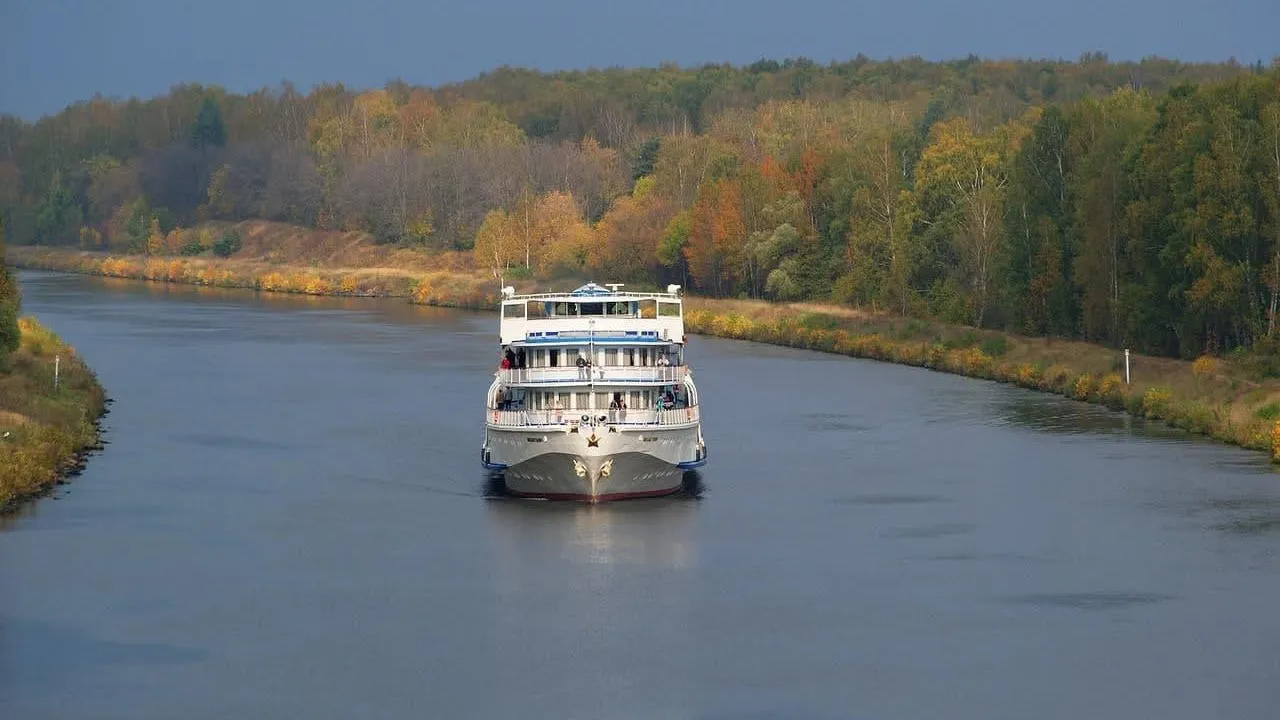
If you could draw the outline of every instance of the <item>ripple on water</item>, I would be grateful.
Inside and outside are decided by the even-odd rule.
[[[804,420],[803,424],[806,430],[817,432],[865,432],[873,428],[868,425],[850,422],[850,416],[842,413],[807,413],[802,416]]]
[[[1273,533],[1280,534],[1280,513],[1267,513],[1217,524],[1215,528],[1221,531],[1241,535],[1261,535]]]
[[[835,504],[870,506],[883,506],[951,502],[952,498],[936,495],[888,494],[863,494],[851,496],[840,497],[833,500]]]
[[[1094,592],[1026,594],[1006,597],[1005,600],[1014,603],[1050,608],[1065,608],[1092,611],[1118,610],[1137,606],[1152,605],[1174,599],[1174,596],[1154,593],[1119,591],[1096,591]]]
[[[974,529],[974,525],[965,523],[941,523],[928,525],[893,528],[882,534],[886,537],[914,539],[925,539],[946,537],[969,533]]]
[[[261,439],[230,435],[214,434],[187,433],[170,435],[173,440],[218,449],[259,450],[289,450],[293,448],[285,444]]]

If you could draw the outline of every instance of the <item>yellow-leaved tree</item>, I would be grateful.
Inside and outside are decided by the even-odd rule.
[[[502,280],[507,274],[512,264],[519,261],[521,253],[514,220],[503,210],[497,209],[487,213],[476,236],[474,248],[474,256],[477,268],[488,271],[495,279]]]
[[[575,199],[569,192],[554,191],[539,197],[533,209],[533,230],[538,246],[539,270],[544,273],[566,270],[581,271],[591,262],[596,244],[592,233],[583,220],[582,213]]]
[[[1017,120],[986,134],[975,134],[967,118],[957,117],[935,124],[931,130],[929,145],[924,149],[916,171],[916,192],[928,194],[953,208],[956,218],[951,238],[953,247],[960,262],[958,281],[966,293],[965,299],[975,326],[981,327],[993,294],[992,287],[997,260],[1006,240],[1003,217],[1006,188],[1009,178],[1010,160],[1026,131],[1026,126]]]

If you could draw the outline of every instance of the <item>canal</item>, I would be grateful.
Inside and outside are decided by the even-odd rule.
[[[711,461],[696,495],[589,507],[492,497],[478,465],[483,401],[495,361],[495,315],[408,306],[400,301],[322,299],[179,287],[47,273],[23,273],[24,308],[71,342],[96,370],[115,402],[104,423],[108,445],[73,482],[0,522],[0,718],[686,718],[1273,718],[1280,709],[1280,478],[1261,455],[1197,440],[1098,408],[1005,386],[910,368],[727,340],[693,337],[689,354],[699,385]]]

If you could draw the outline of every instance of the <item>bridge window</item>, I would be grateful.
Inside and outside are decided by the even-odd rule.
[[[665,302],[660,302],[658,306],[660,316],[667,317],[680,317],[681,313],[681,303]]]
[[[549,303],[545,303],[540,301],[530,301],[526,303],[527,307],[527,318],[546,318],[550,316]]]
[[[515,303],[513,304],[503,304],[503,317],[508,318],[526,318],[526,306],[522,303]]]
[[[644,318],[656,318],[656,300],[652,299],[644,299],[639,301],[639,317]]]

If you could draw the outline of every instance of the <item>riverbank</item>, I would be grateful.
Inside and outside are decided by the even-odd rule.
[[[1249,449],[1266,451],[1280,461],[1280,380],[1263,376],[1240,363],[1208,356],[1193,362],[1138,355],[1131,355],[1126,383],[1124,352],[1083,342],[1036,338],[833,306],[692,298],[686,300],[686,327],[690,333],[755,341],[909,365],[1005,383],[1106,406]],[[378,267],[318,267],[245,259],[115,256],[99,253],[21,247],[10,248],[9,258],[13,266],[165,282],[319,295],[402,298],[417,304],[491,310],[499,302],[495,283],[489,277],[456,269],[424,270]]]
[[[18,350],[7,358],[6,367],[0,369],[0,514],[13,510],[23,501],[38,496],[81,470],[89,453],[101,447],[99,422],[107,407],[105,393],[92,371],[77,355],[74,349],[31,318],[20,318],[21,341]]]

